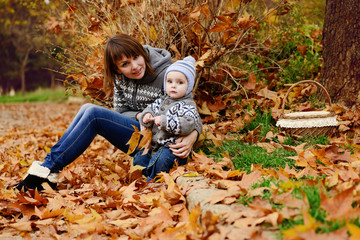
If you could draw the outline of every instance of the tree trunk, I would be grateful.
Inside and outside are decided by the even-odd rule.
[[[25,53],[24,58],[21,63],[20,71],[21,77],[21,94],[24,95],[25,95],[26,87],[26,80],[25,76],[27,64],[28,64],[28,60],[31,49],[32,48],[28,48]]]
[[[54,90],[55,88],[55,73],[52,71],[50,71],[51,81],[51,89]]]
[[[321,83],[323,84],[328,91],[333,101],[346,106],[351,107],[355,105],[360,105],[360,0],[326,0],[325,16],[323,32],[323,51],[324,65]]]
[[[21,69],[20,67],[21,83],[21,93],[23,97],[25,94],[26,86],[25,71],[25,67],[22,63]]]

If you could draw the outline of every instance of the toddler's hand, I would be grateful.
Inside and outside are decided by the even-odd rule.
[[[140,124],[140,131],[143,131],[147,129],[148,128]]]
[[[143,117],[143,120],[141,120],[145,123],[148,123],[154,121],[153,118],[153,117],[150,113],[146,113]]]
[[[153,117],[153,120],[157,126],[160,126],[161,124],[161,116],[155,116],[157,117]]]

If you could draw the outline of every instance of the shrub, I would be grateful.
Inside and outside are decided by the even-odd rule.
[[[105,99],[102,90],[102,50],[107,39],[111,36],[120,32],[129,34],[137,38],[141,43],[168,49],[176,59],[192,54],[198,61],[198,76],[195,87],[201,82],[202,91],[212,91],[219,95],[236,89],[246,73],[236,66],[232,65],[230,60],[246,52],[253,52],[261,46],[254,37],[259,28],[259,23],[265,19],[270,14],[281,15],[286,5],[286,1],[281,1],[270,8],[263,2],[259,7],[259,2],[250,0],[198,1],[184,1],[180,0],[172,1],[165,0],[153,1],[148,0],[126,1],[112,1],[88,0],[69,3],[66,11],[57,13],[58,18],[52,18],[47,24],[48,28],[55,32],[68,35],[72,42],[72,47],[56,54],[56,58],[63,63],[63,71],[69,75],[69,80],[74,79],[80,86],[85,95],[89,95],[94,99],[111,104],[111,99]]]

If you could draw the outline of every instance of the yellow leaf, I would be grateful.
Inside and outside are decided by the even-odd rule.
[[[295,237],[299,237],[300,232],[301,233],[305,233],[311,230],[315,230],[317,227],[318,225],[315,220],[304,208],[302,212],[303,212],[304,224],[298,225],[295,226],[289,229],[282,231],[283,234],[286,239],[292,239]]]
[[[187,177],[197,177],[200,175],[196,172],[189,172],[187,173],[186,173],[182,176]]]
[[[229,10],[233,10],[240,5],[242,1],[240,0],[232,0],[227,3],[225,8]]]
[[[140,135],[139,130],[137,127],[132,125],[135,131],[132,135],[130,139],[127,143],[128,146],[129,144],[129,148],[127,154],[130,154],[134,152],[138,144],[140,139]]]
[[[287,192],[290,191],[295,188],[295,185],[293,181],[291,180],[287,180],[289,181],[286,181],[280,184],[281,189]]]
[[[66,209],[63,213],[63,214],[67,221],[71,223],[75,223],[79,220],[84,218],[84,215],[82,215],[70,214],[68,209]]]
[[[294,87],[292,91],[290,92],[288,96],[291,98],[294,98],[300,95],[301,93],[302,88],[300,87]]]
[[[328,187],[332,187],[338,184],[339,178],[339,172],[337,169],[336,171],[331,177],[326,179],[326,181],[328,185]]]
[[[239,170],[236,170],[228,172],[227,178],[230,178],[238,176],[243,174],[245,172],[243,171],[242,171],[238,169]]]
[[[196,66],[204,67],[205,61],[208,60],[211,54],[211,50],[209,50],[199,58],[196,62]]]
[[[157,39],[157,33],[154,27],[155,26],[151,26],[149,29],[149,36],[151,40],[156,41]]]
[[[90,208],[92,214],[94,218],[95,222],[102,222],[103,219],[101,215],[94,210],[95,209]]]
[[[347,227],[350,233],[350,236],[351,234],[350,240],[356,240],[360,239],[360,228],[357,226],[353,224],[347,223]]]
[[[211,112],[208,107],[207,102],[203,102],[203,103],[200,109],[198,106],[198,110],[200,114],[207,115],[211,115]]]
[[[89,45],[90,47],[94,47],[103,43],[104,40],[100,37],[92,35],[91,34],[87,40],[89,43]]]
[[[50,153],[51,151],[51,149],[50,148],[45,146],[45,149],[46,153]]]

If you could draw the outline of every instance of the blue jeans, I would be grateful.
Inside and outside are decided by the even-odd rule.
[[[176,159],[178,161],[178,165],[185,165],[187,162],[187,158],[179,158],[175,156],[169,148],[170,147],[163,146],[165,147],[161,147],[152,157],[149,153],[142,155],[142,154],[144,150],[141,150],[134,156],[133,165],[139,165],[145,167],[144,171],[143,169],[143,174],[147,177],[147,181],[150,181],[156,177],[158,173],[163,172],[169,172],[174,165]]]
[[[71,163],[85,151],[91,143],[97,134],[101,135],[117,148],[126,153],[129,146],[126,144],[131,137],[134,130],[133,125],[140,129],[139,123],[135,120],[109,109],[92,104],[84,104],[80,109],[70,125],[61,138],[51,149],[51,152],[47,154],[42,165],[43,166],[49,168],[52,172],[56,173],[62,170],[66,166]]]

